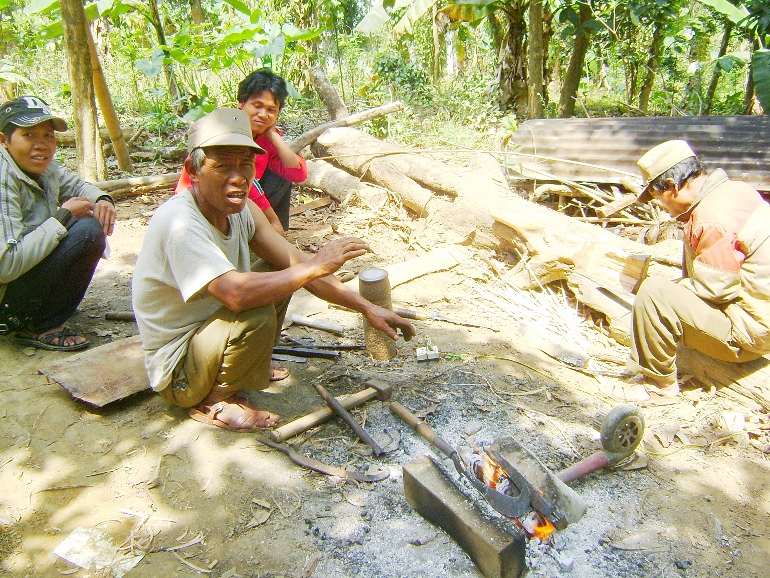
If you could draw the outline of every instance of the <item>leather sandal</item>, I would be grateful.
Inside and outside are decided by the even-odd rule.
[[[189,408],[188,412],[191,418],[197,421],[222,428],[230,431],[243,432],[250,432],[274,428],[281,417],[268,411],[258,409],[246,398],[239,396],[233,396],[225,400],[211,404],[203,403],[196,407]],[[232,407],[238,407],[241,411],[241,415],[231,421],[223,421],[219,416]]]

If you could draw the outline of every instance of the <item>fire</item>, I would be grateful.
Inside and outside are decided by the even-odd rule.
[[[479,480],[486,485],[502,493],[508,488],[510,481],[502,467],[497,464],[484,452],[479,460],[474,463],[474,473]]]
[[[551,536],[555,531],[555,526],[544,516],[538,512],[532,512],[522,519],[516,519],[520,527],[527,533],[530,538],[538,538],[541,542],[545,542],[549,540]]]
[[[539,523],[533,528],[533,532],[532,537],[536,537],[542,542],[547,541],[554,532],[555,528],[553,524],[546,518],[540,514],[536,512]]]

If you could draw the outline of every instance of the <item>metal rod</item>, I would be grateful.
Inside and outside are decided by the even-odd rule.
[[[333,410],[350,426],[358,437],[360,439],[372,447],[374,455],[378,457],[386,453],[376,442],[336,399],[320,384],[313,384],[319,394],[329,406]]]

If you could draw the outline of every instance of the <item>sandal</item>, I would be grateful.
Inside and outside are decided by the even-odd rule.
[[[59,331],[43,332],[37,335],[27,331],[20,331],[16,333],[15,339],[23,344],[32,346],[39,349],[55,351],[77,351],[89,347],[90,343],[88,340],[67,346],[63,344],[67,338],[77,336],[68,327],[64,326]]]
[[[642,406],[647,405],[669,405],[677,402],[677,397],[679,393],[679,387],[677,383],[672,384],[666,387],[661,387],[655,383],[652,379],[641,375],[637,375],[612,387],[610,396],[618,401],[636,403]]]
[[[286,368],[280,366],[277,362],[272,361],[270,366],[271,370],[269,381],[280,381],[285,379],[289,377],[290,373]]]
[[[203,403],[196,407],[192,407],[188,411],[191,418],[197,421],[222,428],[230,431],[243,432],[250,432],[274,428],[280,419],[280,416],[264,410],[260,410],[245,398],[237,395],[213,404],[207,404]],[[234,413],[228,408],[237,408],[241,411],[239,417],[231,416],[230,420],[224,421],[218,417],[226,411],[230,414]]]

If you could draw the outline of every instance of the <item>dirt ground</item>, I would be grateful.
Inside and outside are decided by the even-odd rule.
[[[259,435],[236,434],[201,424],[148,391],[98,409],[71,398],[66,390],[37,373],[41,366],[66,354],[22,348],[8,335],[0,338],[0,393],[0,574],[19,577],[116,576],[121,572],[87,571],[64,561],[52,552],[79,527],[103,532],[113,547],[142,558],[126,576],[155,578],[206,575],[214,577],[480,577],[469,557],[442,531],[411,510],[403,495],[402,466],[419,456],[436,453],[380,402],[371,402],[353,413],[391,452],[377,461],[340,421],[331,421],[291,441],[298,452],[363,472],[374,463],[389,467],[391,477],[375,484],[345,482],[299,468],[285,456],[258,443]],[[634,470],[601,471],[571,484],[588,505],[586,516],[554,536],[550,546],[530,544],[530,576],[615,577],[764,577],[770,557],[770,470],[767,414],[744,407],[720,392],[701,390],[693,382],[676,405],[643,408],[648,428]],[[377,377],[393,384],[394,398],[421,415],[453,446],[468,438],[487,444],[502,435],[513,435],[556,472],[601,449],[594,420],[613,406],[603,391],[611,378],[594,378],[542,353],[523,337],[516,314],[504,314],[480,296],[479,287],[492,291],[483,261],[474,257],[454,269],[429,275],[393,288],[394,304],[496,327],[499,331],[417,320],[418,338],[412,343],[399,342],[399,356],[391,362],[375,362],[360,352],[345,352],[340,359],[287,363],[291,377],[266,391],[248,394],[257,402],[288,420],[323,405],[310,383],[322,382],[336,395],[358,391],[367,378]],[[289,239],[301,247],[322,243],[336,235],[357,235],[369,241],[375,252],[345,266],[348,275],[367,267],[391,264],[415,258],[446,241],[440,234],[421,233],[422,226],[391,206],[378,209],[353,203],[345,207],[328,207],[293,218]],[[147,220],[163,195],[120,201],[111,259],[103,261],[72,325],[97,345],[136,334],[135,323],[105,321],[104,312],[130,309],[130,279]],[[357,314],[329,308],[317,316],[349,327],[346,339],[294,326],[286,332],[326,343],[362,343],[363,333]],[[443,354],[438,361],[417,363],[414,352],[429,339]],[[595,330],[592,345],[622,357],[626,352]],[[751,433],[735,431],[743,416]]]

